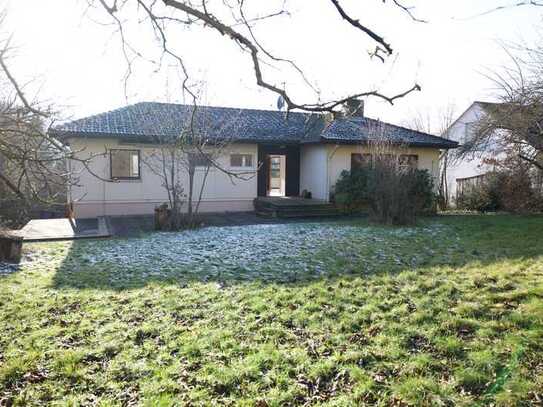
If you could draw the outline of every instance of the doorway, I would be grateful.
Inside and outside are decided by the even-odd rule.
[[[257,197],[264,197],[269,196],[270,186],[270,156],[284,156],[284,196],[299,196],[300,180],[300,147],[295,145],[258,144],[258,162],[259,168],[257,178]],[[276,189],[271,192],[281,192]]]
[[[268,155],[268,185],[267,196],[274,197],[285,197],[286,171],[286,155]]]

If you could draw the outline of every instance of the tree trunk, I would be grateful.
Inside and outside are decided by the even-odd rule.
[[[188,217],[189,221],[192,221],[193,209],[193,193],[194,185],[195,167],[191,165],[189,169],[189,183],[188,204]]]

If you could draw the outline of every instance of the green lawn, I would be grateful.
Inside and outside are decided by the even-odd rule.
[[[533,405],[543,401],[543,217],[489,216],[451,216],[422,221],[419,227],[395,229],[367,225],[364,221],[211,228],[186,233],[145,235],[139,238],[49,243],[26,245],[29,258],[18,271],[0,277],[0,405],[239,405],[255,406],[292,405]]]

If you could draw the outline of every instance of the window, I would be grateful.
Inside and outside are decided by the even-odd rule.
[[[191,166],[196,167],[207,167],[211,166],[211,159],[209,155],[208,154],[197,152],[199,153],[189,153],[188,158],[189,156],[189,162]]]
[[[232,167],[243,168],[249,168],[253,166],[252,161],[253,156],[250,154],[231,154],[230,157],[230,166]]]
[[[400,155],[399,158],[399,167],[402,169],[417,169],[418,167],[418,155],[410,155],[404,154],[406,155]]]
[[[275,157],[270,157],[270,178],[279,179],[281,178],[281,157],[277,156]]]
[[[366,167],[370,167],[372,164],[372,155],[370,154],[366,154],[355,153],[351,154],[351,170],[354,170]]]
[[[140,150],[111,149],[110,152],[110,161],[111,179],[140,179]]]
[[[393,154],[389,153],[386,153],[382,154],[376,154],[374,158],[374,166],[378,166],[395,167],[397,163],[397,157]]]

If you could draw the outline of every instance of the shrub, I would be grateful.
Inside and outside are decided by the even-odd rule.
[[[335,203],[347,212],[352,213],[366,207],[368,204],[368,187],[367,189],[369,174],[367,169],[358,169],[351,172],[349,171],[343,171],[335,186]]]
[[[457,206],[461,209],[474,210],[480,212],[487,212],[503,210],[509,212],[518,213],[537,212],[543,210],[543,198],[534,186],[530,176],[523,171],[504,170],[487,174],[479,184],[473,186],[457,198]]]
[[[433,191],[433,183],[427,170],[400,169],[393,159],[377,160],[373,166],[354,170],[352,172],[344,171],[335,186],[336,203],[350,212],[368,205],[372,219],[380,223],[400,225],[414,223],[416,215],[435,211],[435,195]]]
[[[501,209],[500,195],[499,191],[500,187],[499,185],[501,181],[496,175],[491,177],[488,177],[482,182],[475,186],[475,185],[471,187],[457,198],[457,206],[459,209],[472,210],[480,212],[489,212]]]

